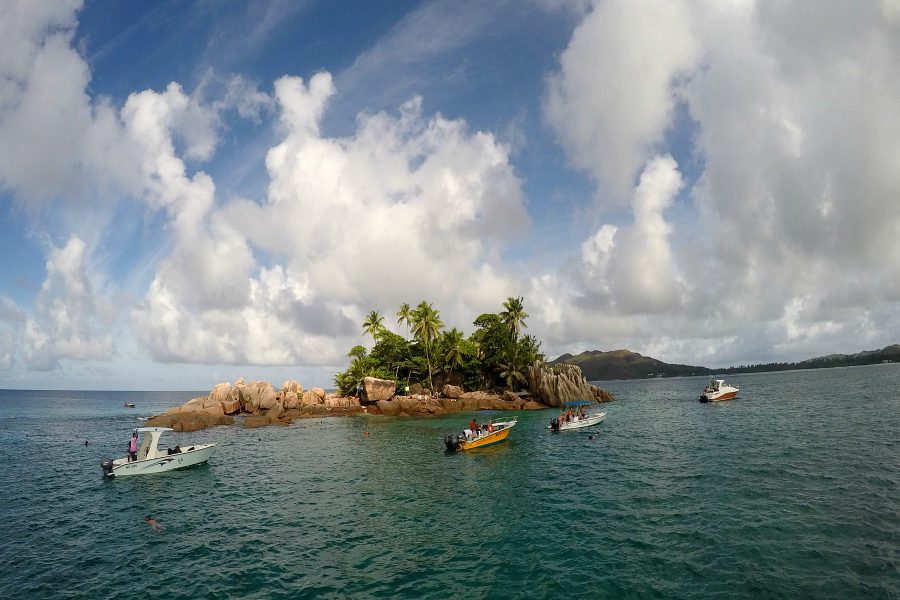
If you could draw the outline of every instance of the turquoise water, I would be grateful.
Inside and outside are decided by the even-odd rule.
[[[0,392],[0,523],[0,598],[814,598],[897,598],[900,594],[900,432],[900,365],[733,376],[725,379],[742,387],[737,401],[714,404],[696,402],[705,380],[694,378],[602,383],[618,400],[605,406],[608,421],[589,432],[546,432],[551,411],[522,412],[507,442],[480,451],[446,454],[442,435],[468,421],[464,413],[429,420],[361,416],[297,421],[293,426],[258,429],[223,427],[191,433],[171,433],[168,445],[217,441],[220,450],[208,465],[162,475],[104,480],[98,463],[102,456],[123,456],[129,433],[144,417],[194,397],[198,393]],[[149,512],[166,528],[156,533],[142,521]]]

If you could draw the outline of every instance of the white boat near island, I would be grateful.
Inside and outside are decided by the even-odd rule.
[[[724,380],[716,379],[712,376],[710,376],[708,385],[703,391],[699,399],[700,403],[714,402],[734,399],[739,391],[738,387],[725,384]]]
[[[183,450],[180,446],[162,451],[158,450],[158,443],[162,433],[174,430],[167,427],[142,427],[135,430],[144,436],[135,460],[131,461],[126,457],[114,460],[107,458],[101,459],[101,466],[106,476],[123,476],[159,473],[189,467],[207,462],[214,453],[216,444],[193,445]]]
[[[592,426],[604,421],[607,413],[603,412],[587,412],[583,417],[580,415],[574,415],[569,419],[563,419],[559,417],[554,417],[547,428],[554,431],[564,431],[583,428]],[[570,402],[562,404],[563,407],[568,407],[588,405],[596,405],[595,401],[580,401],[576,402]]]

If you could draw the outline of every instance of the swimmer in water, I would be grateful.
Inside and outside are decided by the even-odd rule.
[[[165,529],[165,527],[161,525],[154,519],[152,519],[150,515],[145,516],[145,521],[151,526],[154,531],[161,531]]]

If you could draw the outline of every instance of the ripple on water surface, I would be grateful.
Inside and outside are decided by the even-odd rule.
[[[548,411],[523,412],[507,442],[478,451],[447,454],[441,437],[470,418],[460,414],[430,419],[396,419],[366,416],[299,421],[290,427],[249,430],[234,427],[173,434],[169,444],[216,441],[220,449],[210,464],[159,476],[103,480],[98,464],[101,455],[121,456],[131,428],[141,423],[138,412],[154,413],[199,394],[0,392],[0,449],[8,467],[0,473],[0,512],[7,529],[0,543],[0,598],[368,598],[739,597],[764,598],[896,598],[900,593],[900,508],[896,390],[900,367],[888,366],[729,377],[742,389],[734,402],[701,405],[696,399],[704,381],[698,378],[603,383],[618,399],[607,406],[607,421],[589,432],[548,433]],[[142,520],[149,512],[167,528],[155,533]],[[124,401],[136,402],[138,409],[123,409]]]

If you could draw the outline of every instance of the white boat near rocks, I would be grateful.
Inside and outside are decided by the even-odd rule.
[[[179,446],[161,451],[158,448],[159,437],[165,432],[174,430],[167,427],[143,427],[135,429],[138,433],[142,433],[144,437],[137,453],[137,460],[131,462],[127,457],[114,460],[107,458],[101,459],[101,466],[106,476],[123,476],[159,473],[187,467],[204,463],[215,453],[215,444],[194,445],[183,449]]]
[[[604,421],[607,413],[603,412],[587,412],[583,418],[577,414],[573,415],[569,420],[554,417],[547,428],[554,431],[564,431],[592,426]],[[579,401],[577,402],[568,402],[561,405],[564,407],[569,406],[596,405],[595,401]]]

